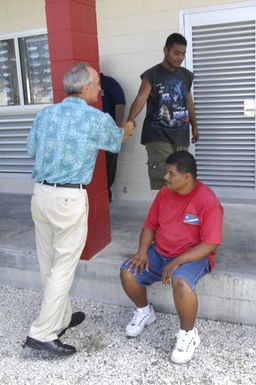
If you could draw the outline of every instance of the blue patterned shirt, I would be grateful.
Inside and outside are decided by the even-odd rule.
[[[88,105],[84,100],[74,97],[67,97],[60,103],[49,106],[40,111],[35,119],[27,140],[27,150],[29,157],[35,158],[35,162],[32,177],[38,182],[45,180],[51,183],[58,183],[62,184],[69,183],[76,184],[78,183],[87,184],[91,181],[99,148],[100,149],[116,153],[120,151],[124,130],[117,127],[113,119],[107,114]]]

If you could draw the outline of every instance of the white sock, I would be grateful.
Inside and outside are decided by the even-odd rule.
[[[150,304],[146,305],[145,307],[141,308],[137,308],[138,311],[141,312],[146,313],[144,314],[150,313],[151,309]]]

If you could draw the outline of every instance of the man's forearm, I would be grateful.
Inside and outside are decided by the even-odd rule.
[[[124,108],[126,107],[122,104],[117,104],[119,105],[115,105],[115,121],[117,126],[120,127],[121,127],[121,126],[123,122]]]
[[[137,117],[142,110],[147,101],[148,98],[151,91],[151,86],[148,80],[144,78],[142,81],[139,91],[134,101],[131,106],[128,118],[129,121],[135,122],[136,117]]]
[[[138,252],[141,253],[147,253],[147,251],[149,247],[152,243],[154,239],[155,235],[155,233],[152,229],[145,227],[143,227],[143,228],[140,235],[139,242],[139,247]]]
[[[196,246],[185,252],[176,258],[176,261],[181,265],[185,263],[196,261],[201,259],[216,251],[217,245],[215,244],[211,244],[201,243]]]
[[[198,128],[197,125],[196,114],[193,99],[191,94],[189,94],[188,101],[188,106],[189,120],[193,130]]]
[[[129,112],[128,119],[126,120],[134,122],[136,118],[142,110],[145,104],[145,103],[142,102],[139,97],[137,97],[132,104]]]
[[[189,120],[192,127],[193,128],[197,128],[197,122],[196,118],[195,109],[193,103],[189,104],[188,106]]]

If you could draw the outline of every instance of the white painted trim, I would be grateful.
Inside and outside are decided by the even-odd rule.
[[[44,108],[52,104],[34,104],[34,105],[12,106],[0,107],[0,111],[1,115],[19,114],[36,113],[40,111]]]
[[[18,39],[16,38],[12,39],[14,40],[15,53],[16,63],[17,74],[18,84],[19,95],[20,105],[23,106],[24,106],[24,92],[22,79],[21,64],[19,50],[19,46]],[[8,107],[7,105],[6,107]],[[1,112],[1,108],[0,110]]]
[[[41,28],[43,29],[35,29],[24,31],[7,33],[3,34],[0,34],[0,40],[11,39],[23,37],[39,35],[40,34],[47,34],[48,32],[46,28]]]

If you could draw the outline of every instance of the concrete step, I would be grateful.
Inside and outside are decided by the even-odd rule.
[[[220,249],[216,258],[216,267],[212,272],[201,280],[197,286],[197,292],[199,299],[199,317],[216,320],[256,325],[256,265],[255,261],[256,253],[255,241],[256,225],[256,205],[250,204],[234,204],[226,203],[224,207],[225,211],[223,244]],[[118,201],[111,204],[112,237],[112,243],[89,261],[80,261],[72,288],[72,295],[105,303],[117,304],[132,306],[131,302],[123,292],[120,284],[119,275],[120,266],[124,260],[136,251],[141,227],[149,206],[151,202]],[[6,232],[0,232],[0,279],[3,284],[36,290],[41,290],[39,270],[35,247],[33,227],[29,212],[29,197],[23,197],[19,195],[19,199],[13,198],[12,207],[1,221],[1,225]],[[157,311],[175,313],[172,297],[172,289],[157,282],[148,289],[148,296]],[[8,211],[3,208],[8,204],[2,200],[0,207],[2,214]]]

